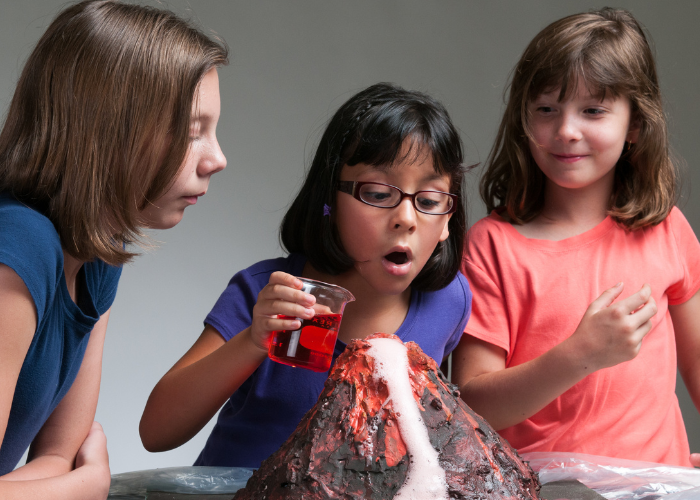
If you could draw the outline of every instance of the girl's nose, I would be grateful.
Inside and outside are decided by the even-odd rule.
[[[407,230],[412,233],[416,228],[417,216],[417,212],[410,198],[404,198],[399,204],[399,205],[392,209],[392,223],[394,229],[400,229]]]
[[[578,121],[575,117],[568,113],[563,113],[557,127],[557,138],[565,142],[580,141],[582,136]]]
[[[211,145],[206,154],[203,155],[198,165],[198,172],[200,176],[210,176],[224,169],[227,164],[227,160],[221,149],[217,140],[213,140]]]

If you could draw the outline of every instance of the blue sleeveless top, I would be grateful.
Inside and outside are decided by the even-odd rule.
[[[107,311],[115,298],[121,267],[113,267],[99,260],[85,263],[78,274],[79,294],[77,304],[71,299],[65,282],[63,266],[63,252],[58,234],[48,218],[4,193],[0,198],[0,262],[13,269],[25,283],[35,304],[37,315],[37,328],[18,377],[7,428],[0,449],[0,475],[12,471],[45,422],[72,385],[80,368],[91,330],[101,315]]]

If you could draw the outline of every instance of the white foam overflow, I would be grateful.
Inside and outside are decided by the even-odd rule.
[[[439,454],[431,445],[427,429],[424,423],[419,409],[414,398],[408,374],[409,368],[406,347],[398,341],[388,338],[377,338],[369,341],[371,346],[367,353],[375,359],[374,376],[383,381],[386,385],[402,438],[406,446],[410,461],[406,479],[394,498],[405,500],[448,500],[447,485],[444,471],[439,464]]]

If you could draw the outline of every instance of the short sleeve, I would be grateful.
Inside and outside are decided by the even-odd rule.
[[[58,234],[52,224],[45,216],[22,204],[3,195],[0,199],[0,262],[14,270],[27,286],[35,304],[38,324],[42,322],[48,306],[53,300],[59,279],[63,271],[63,255]]]
[[[227,341],[252,324],[252,310],[257,301],[257,295],[261,288],[247,269],[235,274],[205,319],[204,323],[213,326],[221,335]]]
[[[674,207],[669,217],[677,249],[679,262],[682,267],[682,278],[668,289],[667,293],[670,305],[675,305],[683,303],[690,299],[700,288],[700,243],[687,220],[678,208]]]
[[[223,336],[226,342],[252,324],[252,311],[257,301],[258,294],[268,283],[272,272],[281,271],[300,277],[307,259],[301,255],[293,253],[286,257],[265,260],[261,261],[234,275],[208,315],[203,322],[213,327]]]
[[[494,280],[483,270],[468,259],[463,263],[463,271],[470,285],[473,294],[472,303],[472,311],[470,319],[465,328],[465,333],[474,337],[502,348],[510,354],[510,343],[507,310],[502,290]]]
[[[464,276],[459,272],[454,280],[449,286],[455,288],[454,294],[457,296],[455,301],[451,301],[455,310],[460,312],[461,316],[458,324],[445,346],[445,355],[451,353],[457,346],[462,336],[471,314],[472,299],[472,295],[469,284]]]

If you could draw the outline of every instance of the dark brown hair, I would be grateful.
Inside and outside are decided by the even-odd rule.
[[[29,57],[20,78],[0,136],[0,192],[8,192],[21,201],[45,214],[56,227],[65,251],[81,261],[99,258],[114,265],[126,262],[134,255],[124,248],[125,244],[139,239],[142,225],[139,216],[141,209],[164,194],[174,181],[186,156],[193,101],[197,87],[206,71],[227,63],[227,47],[211,39],[182,19],[167,11],[109,0],[79,2],[62,11],[46,31]]]
[[[462,181],[464,172],[462,143],[459,135],[443,105],[427,94],[409,90],[387,83],[378,83],[367,88],[353,96],[339,108],[330,121],[321,139],[304,184],[282,221],[280,234],[283,247],[288,251],[302,253],[316,270],[334,275],[347,271],[355,264],[345,251],[331,217],[323,216],[326,205],[332,210],[336,203],[337,185],[343,165],[353,166],[362,163],[379,167],[393,167],[397,161],[403,161],[401,150],[405,140],[413,141],[410,153],[418,154],[424,148],[431,155],[435,172],[449,176],[451,183],[450,192],[458,195],[457,209],[448,222],[449,237],[438,244],[426,264],[411,284],[414,289],[427,291],[444,288],[453,280],[461,264],[466,228],[466,213],[463,201]]]
[[[593,95],[603,98],[608,94],[614,97],[626,96],[631,102],[631,121],[640,127],[638,141],[620,157],[615,170],[615,180],[609,212],[614,219],[631,230],[660,223],[666,217],[676,202],[677,192],[677,169],[670,157],[667,128],[653,53],[641,26],[628,11],[605,8],[599,11],[568,16],[551,24],[538,33],[525,50],[513,72],[506,109],[480,185],[481,195],[489,211],[502,208],[502,215],[513,223],[522,224],[536,217],[542,211],[545,178],[533,159],[529,149],[528,104],[543,93],[560,88],[559,101],[577,91],[579,79],[583,81]]]

